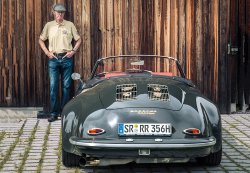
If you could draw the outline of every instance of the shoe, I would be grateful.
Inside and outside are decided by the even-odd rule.
[[[50,116],[52,117],[48,118],[48,122],[53,122],[57,120],[58,119],[57,116]]]

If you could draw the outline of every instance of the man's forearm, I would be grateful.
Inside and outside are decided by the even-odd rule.
[[[73,50],[74,51],[76,52],[80,46],[81,44],[81,38],[79,38],[76,42],[74,47]]]
[[[50,52],[49,51],[46,46],[43,40],[39,39],[39,44],[41,48],[44,52],[46,55]]]

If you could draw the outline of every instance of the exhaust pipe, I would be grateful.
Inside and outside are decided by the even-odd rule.
[[[79,166],[81,167],[85,167],[86,163],[87,162],[85,157],[81,157],[79,160]]]
[[[100,164],[100,160],[96,158],[91,158],[81,157],[79,160],[79,166],[81,167],[85,167],[86,165],[87,164],[93,166],[98,166]]]

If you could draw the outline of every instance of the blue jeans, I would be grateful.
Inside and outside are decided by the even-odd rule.
[[[50,115],[53,116],[58,116],[61,112],[61,111],[65,104],[69,101],[70,97],[71,85],[72,82],[71,75],[73,71],[73,60],[72,58],[68,58],[66,57],[62,59],[63,56],[58,55],[57,58],[49,59],[48,64],[49,71],[50,87]],[[60,103],[59,102],[58,94],[59,88],[59,83],[61,82],[62,94],[62,97]],[[61,77],[61,81],[60,80],[60,75]]]

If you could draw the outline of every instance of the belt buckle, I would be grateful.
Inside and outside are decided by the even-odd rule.
[[[62,59],[62,57],[66,55],[66,53],[54,53],[54,54],[58,59]]]

